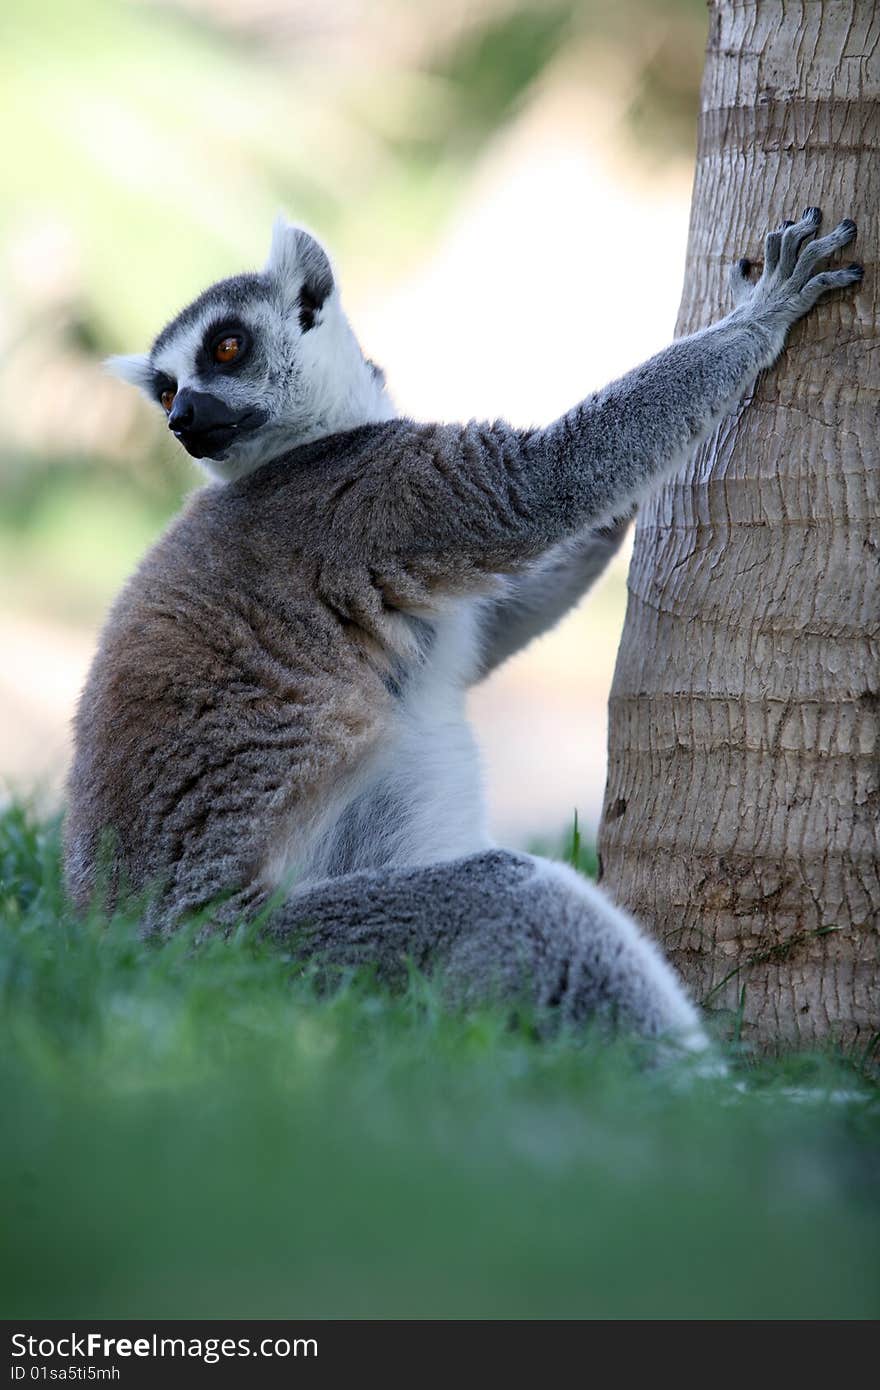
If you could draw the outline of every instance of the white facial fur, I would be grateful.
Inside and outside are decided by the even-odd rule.
[[[365,359],[341,306],[338,288],[326,253],[311,235],[279,218],[275,223],[269,255],[263,272],[218,282],[185,309],[158,336],[149,355],[110,358],[106,365],[111,372],[137,386],[157,404],[163,383],[209,393],[234,411],[260,410],[265,421],[210,458],[199,460],[211,475],[222,481],[234,480],[298,445],[364,424],[393,418],[396,412],[385,388],[382,372]],[[243,325],[253,345],[239,368],[217,371],[202,349],[206,331],[226,323]]]

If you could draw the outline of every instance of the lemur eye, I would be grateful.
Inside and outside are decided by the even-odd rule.
[[[221,339],[214,348],[214,360],[221,364],[229,364],[241,353],[242,339],[234,334]]]
[[[166,413],[170,413],[176,394],[175,388],[167,388],[161,393],[160,400],[162,407],[165,409]]]

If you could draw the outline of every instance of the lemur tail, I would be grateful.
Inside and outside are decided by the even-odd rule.
[[[449,998],[465,1004],[491,998],[527,1001],[543,1019],[579,1023],[594,1018],[687,1052],[703,1052],[709,1045],[695,1009],[672,970],[653,943],[602,892],[568,867],[523,854],[493,849],[431,866],[366,870],[318,882],[295,892],[269,919],[268,931],[318,963],[345,968],[369,965],[389,984],[403,983],[410,962],[428,973],[437,973]]]

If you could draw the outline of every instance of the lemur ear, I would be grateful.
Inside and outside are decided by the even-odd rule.
[[[265,273],[279,280],[289,291],[292,300],[297,304],[301,329],[305,332],[314,327],[319,311],[334,288],[333,272],[328,256],[316,239],[303,229],[287,223],[283,216],[279,216],[274,223],[269,255],[265,268]]]
[[[154,398],[154,386],[155,378],[148,356],[141,354],[112,356],[104,361],[103,366],[106,371],[124,381],[140,389],[152,399]]]

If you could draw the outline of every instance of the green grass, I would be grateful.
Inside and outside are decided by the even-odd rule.
[[[193,950],[184,939],[161,949],[138,943],[132,921],[74,920],[60,890],[57,830],[12,807],[0,820],[0,986],[2,990],[2,1314],[7,1317],[365,1316],[622,1317],[868,1317],[880,1312],[880,1107],[874,1085],[842,1060],[800,1056],[764,1065],[737,1058],[732,1079],[700,1080],[683,1071],[647,1072],[630,1048],[567,1035],[543,1044],[493,1011],[445,1013],[423,979],[396,998],[358,978],[321,997],[309,975],[247,936]]]

